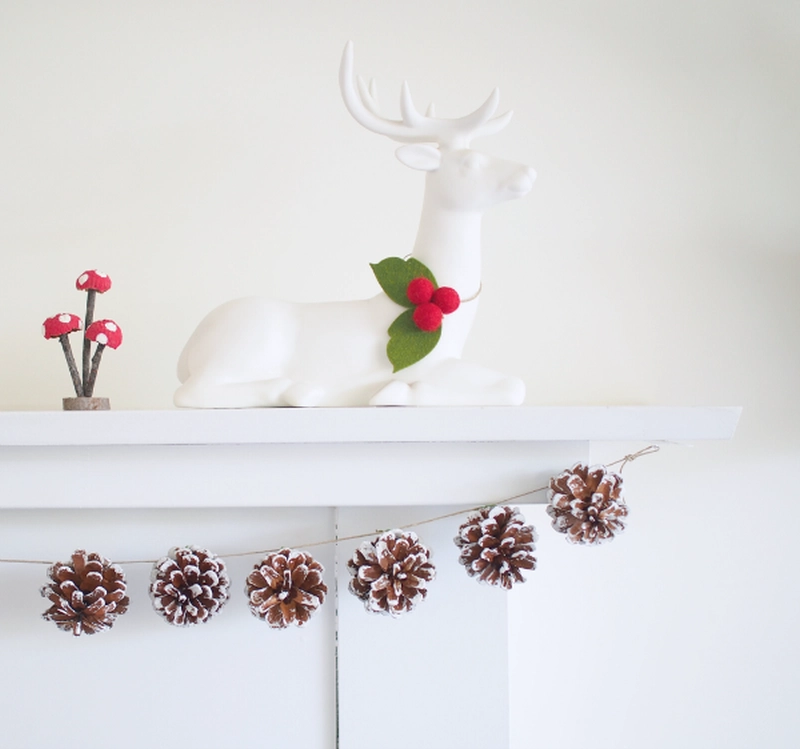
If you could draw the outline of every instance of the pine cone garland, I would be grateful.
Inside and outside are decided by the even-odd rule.
[[[384,533],[372,542],[366,542],[359,547],[348,562],[348,570],[352,576],[349,587],[350,591],[363,601],[368,611],[387,614],[396,617],[411,610],[427,596],[427,585],[435,576],[435,568],[430,561],[430,551],[420,543],[415,533],[393,530]]]
[[[579,463],[550,480],[547,511],[552,520],[552,527],[566,535],[568,541],[577,544],[596,545],[612,539],[625,528],[623,520],[628,515],[628,509],[624,501],[621,476],[608,470],[605,466],[596,466],[589,468]]]
[[[208,550],[188,546],[171,548],[167,556],[155,563],[151,575],[150,595],[154,608],[168,623],[178,626],[188,626],[205,622],[220,610],[228,600],[230,583],[224,561]]]
[[[96,553],[88,553],[83,550],[76,550],[71,557],[71,563],[56,563],[47,570],[52,582],[41,589],[42,596],[48,598],[52,604],[43,615],[44,619],[51,621],[59,628],[78,636],[84,633],[90,635],[111,628],[116,618],[127,611],[129,599],[126,595],[126,585],[122,569]]]
[[[288,549],[264,556],[247,578],[245,590],[251,611],[257,617],[265,620],[270,627],[282,630],[292,624],[299,626],[305,625],[310,617],[323,602],[327,593],[327,587],[323,581],[323,567],[308,553]]]
[[[517,582],[525,582],[522,569],[534,570],[536,566],[536,558],[533,554],[538,537],[533,526],[525,524],[525,519],[517,509],[506,506],[496,506],[471,513],[459,529],[459,535],[453,540],[461,550],[459,560],[470,577],[477,577],[479,581],[509,589]]]

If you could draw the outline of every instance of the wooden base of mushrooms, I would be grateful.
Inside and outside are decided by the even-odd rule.
[[[110,402],[108,397],[69,397],[62,399],[63,406],[63,410],[68,411],[93,411],[110,410]]]

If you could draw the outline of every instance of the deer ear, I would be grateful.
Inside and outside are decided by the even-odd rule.
[[[441,153],[437,147],[427,144],[411,144],[402,146],[396,150],[396,156],[401,163],[413,169],[424,171],[434,171],[439,168],[441,161]]]

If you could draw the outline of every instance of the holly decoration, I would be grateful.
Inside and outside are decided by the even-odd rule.
[[[387,355],[396,372],[414,364],[429,354],[435,347],[440,339],[443,316],[453,312],[460,306],[460,298],[457,291],[449,287],[439,287],[433,274],[424,264],[414,258],[403,259],[396,257],[391,257],[370,265],[380,286],[390,299],[407,309],[398,316],[389,328],[389,341],[387,345]]]

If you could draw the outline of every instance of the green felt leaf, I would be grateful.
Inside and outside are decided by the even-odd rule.
[[[376,264],[370,264],[377,280],[383,290],[391,300],[404,307],[413,307],[412,303],[408,300],[407,293],[408,284],[414,279],[420,277],[428,278],[435,288],[439,287],[431,271],[421,262],[413,258],[404,259],[396,257],[389,257]]]
[[[441,328],[431,332],[423,331],[417,327],[412,318],[414,310],[408,309],[399,315],[388,329],[390,339],[387,345],[387,355],[393,366],[393,371],[396,372],[409,366],[419,361],[432,351],[437,344],[441,336]]]

